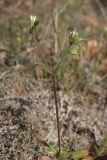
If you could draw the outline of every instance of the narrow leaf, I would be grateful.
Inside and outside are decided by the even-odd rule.
[[[57,150],[55,146],[51,146],[49,147],[51,152],[55,154],[57,153]]]
[[[103,145],[107,147],[107,133],[106,133],[104,138]]]
[[[48,64],[44,63],[39,63],[38,65],[47,73],[52,74],[52,72]]]
[[[59,71],[61,71],[61,73],[64,73],[67,68],[68,65],[65,63],[63,63],[59,65],[58,70]]]
[[[71,153],[71,154],[74,159],[78,159],[83,158],[89,155],[89,152],[86,150],[78,150],[80,151],[75,151]]]

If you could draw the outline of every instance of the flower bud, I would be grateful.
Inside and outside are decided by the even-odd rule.
[[[84,41],[84,39],[79,36],[78,31],[77,33],[74,29],[74,31],[70,31],[69,36],[69,44],[70,46],[74,44],[78,44]]]
[[[39,22],[39,21],[36,16],[32,15],[30,17],[30,34],[33,30],[34,29],[35,29]]]

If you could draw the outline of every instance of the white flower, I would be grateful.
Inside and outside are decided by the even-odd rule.
[[[37,18],[36,16],[32,15],[31,14],[30,19],[32,23],[33,24],[34,24]]]
[[[30,23],[29,24],[30,28],[30,32],[32,32],[35,28],[36,30],[37,24],[38,26],[39,20],[37,18],[37,16],[31,15],[30,18]]]
[[[72,37],[77,36],[79,35],[77,31],[76,33],[75,29],[74,31],[70,31],[70,35],[72,35]]]

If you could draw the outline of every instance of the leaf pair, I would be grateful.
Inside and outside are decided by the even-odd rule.
[[[44,71],[45,72],[51,75],[52,75],[52,71],[48,64],[46,63],[38,63],[38,64]],[[68,65],[65,63],[61,63],[63,64],[60,64],[57,70],[58,73],[59,69],[63,74],[67,68]]]
[[[45,72],[51,75],[52,75],[52,71],[50,67],[47,63],[39,63],[36,65],[39,65],[44,71]]]

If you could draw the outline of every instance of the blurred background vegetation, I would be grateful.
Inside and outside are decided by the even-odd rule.
[[[87,42],[82,48],[83,54],[82,59],[74,56],[69,60],[70,64],[69,68],[64,75],[59,77],[61,81],[60,88],[70,93],[71,89],[72,90],[80,95],[82,95],[82,99],[90,104],[94,101],[97,101],[98,98],[104,96],[106,91],[107,85],[107,0],[44,0],[16,0],[18,1],[10,0],[0,0],[0,63],[0,77],[1,77],[8,72],[14,72],[22,77],[26,78],[28,76],[35,78],[37,80],[44,78],[44,74],[40,69],[35,66],[36,61],[38,60],[36,54],[38,51],[35,45],[29,32],[29,21],[30,15],[37,15],[40,21],[39,26],[38,36],[39,42],[41,46],[44,50],[44,54],[48,59],[53,51],[54,53],[55,39],[55,33],[53,25],[52,17],[52,13],[55,12],[57,13],[57,26],[58,30],[57,33],[59,40],[60,44],[60,48],[63,50],[66,46],[68,42],[68,31],[75,29],[78,31],[81,36],[85,38]]]

